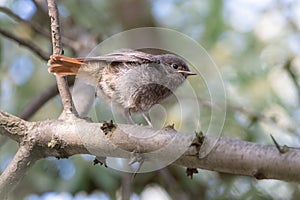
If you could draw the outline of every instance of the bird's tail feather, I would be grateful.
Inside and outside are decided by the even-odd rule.
[[[48,71],[57,75],[65,76],[68,75],[75,75],[78,73],[79,69],[84,63],[82,59],[71,58],[66,56],[60,55],[52,55],[49,60],[48,63],[49,66]]]

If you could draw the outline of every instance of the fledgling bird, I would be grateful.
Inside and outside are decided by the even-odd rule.
[[[170,54],[153,55],[139,51],[128,49],[123,49],[112,53],[98,57],[72,58],[61,55],[52,55],[47,63],[50,67],[48,71],[57,75],[63,76],[70,75],[78,75],[88,83],[95,86],[97,95],[118,105],[122,108],[129,121],[132,122],[131,113],[140,112],[151,127],[152,125],[150,120],[145,113],[154,105],[158,103],[167,97],[186,80],[189,75],[196,75],[196,73],[190,71],[185,61],[176,55]]]

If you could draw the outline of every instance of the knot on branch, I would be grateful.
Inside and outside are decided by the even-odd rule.
[[[101,128],[101,129],[104,133],[105,135],[109,135],[108,134],[113,132],[117,127],[113,122],[112,120],[108,121],[105,121],[100,128]]]
[[[204,141],[205,137],[202,131],[198,132],[195,132],[195,137],[192,142],[190,146],[195,146],[197,150],[197,151],[199,155],[200,149]]]
[[[186,172],[187,177],[190,177],[192,179],[193,178],[193,174],[197,174],[198,172],[197,168],[188,168],[187,167]]]
[[[59,138],[56,136],[54,136],[48,144],[48,147],[53,149],[56,148],[54,149],[59,149],[61,145],[60,144]]]
[[[202,131],[198,132],[195,132],[195,137],[192,142],[191,145],[192,146],[201,147],[202,143],[203,144],[205,137]]]
[[[164,128],[165,131],[175,130],[175,124],[174,123],[169,125],[168,125],[165,127]]]
[[[54,152],[56,158],[58,159],[63,158],[68,158],[70,155],[68,151],[65,148],[67,144],[58,136],[57,135],[53,135],[51,140],[47,143],[48,150],[51,151],[52,155],[53,155]]]
[[[255,170],[253,173],[253,177],[254,177],[258,180],[266,179],[267,178],[263,172],[259,170]]]

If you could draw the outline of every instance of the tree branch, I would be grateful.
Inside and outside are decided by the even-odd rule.
[[[12,18],[16,21],[21,22],[27,25],[32,28],[35,32],[44,36],[50,39],[50,34],[48,30],[47,30],[43,27],[30,21],[25,20],[23,19],[6,7],[4,7],[0,6],[0,12],[2,12],[6,14]],[[81,44],[70,39],[65,37],[62,37],[62,44],[63,44],[69,47],[75,52],[81,49]],[[37,7],[37,4],[36,5]]]
[[[58,55],[60,55],[63,51],[62,47],[60,30],[59,17],[57,6],[55,0],[48,0],[48,6],[49,16],[51,20],[51,28],[52,42],[53,54]],[[76,110],[74,106],[69,88],[67,84],[66,77],[56,76],[56,79],[58,88],[62,101],[64,109],[62,116],[63,118],[65,114],[77,114]]]
[[[298,78],[297,76],[292,69],[291,63],[292,61],[292,59],[288,59],[290,60],[287,60],[284,66],[285,71],[286,70],[290,77],[297,91],[298,99],[298,103],[300,103],[300,86],[298,82]]]
[[[26,124],[27,122],[19,118],[9,114],[5,112],[0,112],[0,134],[3,135],[7,136],[14,140],[18,142],[22,141],[21,140],[25,135],[28,129],[28,125]]]
[[[20,147],[14,157],[0,177],[0,199],[7,199],[9,194],[11,193],[16,186],[25,175],[28,170],[40,157],[32,151],[33,149],[35,140],[27,139],[27,133],[31,128],[30,123],[26,122],[21,119],[4,112],[0,112],[0,134],[5,135],[15,140],[20,143]]]
[[[39,57],[43,60],[48,60],[49,56],[49,54],[40,48],[40,47],[28,40],[24,39],[12,34],[12,33],[5,30],[0,27],[0,34],[6,37],[15,41],[21,45],[26,47],[36,54]]]
[[[277,123],[277,119],[272,116],[266,116],[265,114],[253,111],[253,110],[246,108],[240,105],[232,104],[234,103],[228,103],[227,101],[226,107],[225,105],[227,111],[236,112],[240,113],[246,116],[251,120],[248,126],[250,127],[252,125],[257,122],[259,122],[272,125],[278,127],[279,130],[284,130],[297,131],[292,127],[288,126],[284,126],[280,124]],[[198,100],[202,106],[209,107],[214,107],[218,109],[224,109],[222,104],[221,103],[216,101],[212,102],[211,100],[202,98],[198,98]]]
[[[166,158],[172,157],[186,146],[182,155],[173,163],[191,168],[198,168],[232,174],[250,176],[260,179],[275,179],[298,182],[300,181],[300,149],[296,148],[288,148],[287,153],[280,153],[276,147],[272,145],[264,145],[222,137],[218,138],[211,136],[205,136],[203,144],[195,142],[195,138],[194,134],[188,134],[177,132],[173,129],[155,130],[145,126],[115,124],[110,126],[100,123],[92,123],[74,116],[64,121],[62,120],[54,120],[38,122],[31,122],[30,127],[27,132],[27,137],[34,138],[39,147],[39,153],[44,156],[52,156],[65,158],[77,154],[85,154],[87,153],[98,156],[125,158],[130,158],[132,152],[137,152],[149,160],[164,162]],[[165,150],[153,157],[147,156],[159,149]],[[211,150],[207,156],[200,159],[198,154]],[[10,134],[10,129],[3,132],[3,125],[0,129],[0,134]],[[135,136],[142,133],[150,137],[139,138]],[[172,140],[172,148],[163,148],[169,145]],[[14,123],[14,128],[18,127],[20,123]],[[7,116],[3,121],[9,120]]]
[[[50,85],[49,87],[45,89],[32,99],[24,108],[20,113],[18,116],[23,119],[26,120],[27,120],[33,116],[43,105],[58,94],[58,90],[56,82],[55,84]],[[72,86],[74,84],[75,78],[73,77],[68,77],[67,82],[68,80],[68,85]]]
[[[21,145],[14,157],[5,170],[1,175],[0,180],[0,199],[4,200],[8,198],[8,196],[22,179],[26,174],[26,173],[35,163],[41,157],[35,156],[37,155],[32,154],[32,148],[27,144],[25,145]]]
[[[36,33],[39,33],[49,38],[50,34],[48,30],[45,29],[41,26],[37,24],[35,24],[30,21],[25,20],[20,17],[16,14],[12,12],[9,8],[1,6],[0,7],[0,12],[2,12],[9,16],[13,19],[18,22],[21,22],[27,25],[33,29]]]

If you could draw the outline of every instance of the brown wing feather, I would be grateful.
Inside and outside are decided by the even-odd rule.
[[[66,56],[60,55],[52,55],[49,60],[48,65],[52,66],[47,70],[51,73],[54,73],[58,75],[76,75],[78,71],[81,66],[82,65],[86,63],[99,62],[104,62],[108,64],[115,63],[134,63],[138,64],[137,66],[140,64],[147,63],[159,62],[157,58],[153,55],[142,52],[129,49],[122,49],[109,54],[97,57],[75,58],[71,58]],[[108,65],[111,66],[116,66],[114,65]]]
[[[115,62],[120,63],[139,63],[137,64],[148,63],[157,62],[157,58],[154,56],[153,55],[138,51],[129,49],[121,49],[109,54],[101,56],[95,57],[78,58],[82,61],[87,62],[97,62],[102,61],[107,63],[111,63]]]

